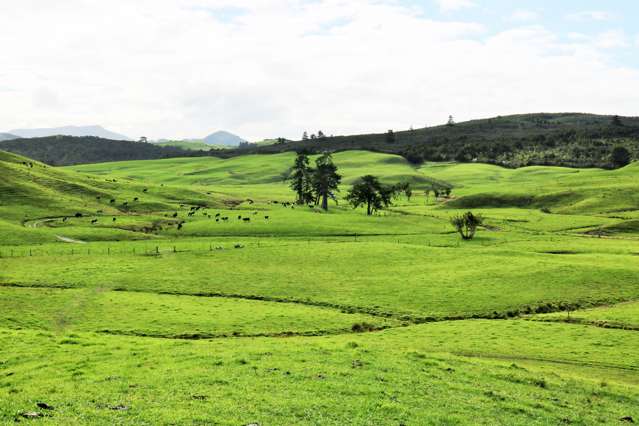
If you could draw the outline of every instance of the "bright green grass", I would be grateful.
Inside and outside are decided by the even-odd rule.
[[[192,342],[78,334],[64,336],[28,331],[0,331],[0,344],[11,351],[2,355],[1,419],[10,424],[19,412],[32,411],[39,400],[57,407],[49,417],[37,421],[44,424],[132,423],[139,424],[330,424],[487,424],[521,425],[570,423],[585,424],[615,424],[622,416],[637,416],[637,353],[631,349],[639,344],[637,333],[578,326],[511,321],[474,321],[419,326],[364,335],[279,339],[230,339]],[[128,408],[119,412],[110,408],[119,406]],[[580,342],[577,351],[571,342]]]
[[[606,306],[567,313],[558,313],[542,315],[534,318],[542,320],[551,320],[591,324],[603,327],[620,328],[639,330],[639,302],[629,302],[610,306]]]
[[[36,329],[64,332],[85,331],[146,336],[186,338],[193,337],[201,338],[254,335],[319,334],[324,333],[349,332],[354,324],[366,323],[379,327],[393,323],[361,314],[346,314],[335,310],[297,304],[288,304],[251,300],[205,297],[180,296],[150,293],[106,291],[98,288],[88,289],[42,289],[11,287],[0,287],[0,324],[6,327]]]
[[[632,255],[587,253],[562,255],[513,250],[499,246],[481,246],[479,240],[473,244],[443,248],[392,242],[297,242],[253,244],[244,248],[208,251],[173,253],[166,246],[161,256],[152,256],[126,254],[107,256],[99,254],[88,255],[78,248],[81,254],[72,256],[45,255],[29,262],[29,258],[0,258],[0,282],[29,284],[41,286],[58,285],[81,287],[173,292],[183,294],[209,293],[256,295],[295,300],[308,300],[398,316],[421,317],[467,317],[472,315],[489,316],[496,312],[500,314],[550,303],[575,303],[586,305],[639,298],[639,288],[636,283],[639,266]],[[35,261],[39,268],[30,267]]]
[[[37,410],[35,403],[42,400],[57,407],[50,416],[35,421],[44,424],[436,424],[616,424],[624,415],[637,419],[639,336],[634,330],[607,329],[594,326],[639,324],[636,302],[639,298],[637,164],[615,171],[536,167],[511,170],[480,164],[428,164],[416,168],[398,156],[361,152],[340,152],[333,156],[344,177],[340,198],[359,175],[376,174],[385,182],[411,181],[415,189],[413,199],[399,198],[391,209],[371,218],[341,201],[326,213],[306,206],[281,207],[294,197],[284,181],[294,155],[248,156],[229,159],[193,158],[86,165],[69,168],[25,167],[21,157],[0,153],[0,272],[0,368],[0,422],[11,423],[20,412]],[[470,209],[485,216],[485,224],[472,242],[463,242],[450,226],[449,217]],[[582,324],[558,324],[566,313],[538,317],[546,321],[526,321],[528,314],[620,303],[606,308],[571,312]],[[426,198],[423,192],[433,181],[448,181],[455,186],[451,200]],[[357,334],[354,330],[391,326],[385,331]],[[61,220],[79,211],[85,217]],[[189,216],[194,205],[206,206]],[[110,410],[121,403],[127,410]],[[229,221],[215,221],[216,213]]]

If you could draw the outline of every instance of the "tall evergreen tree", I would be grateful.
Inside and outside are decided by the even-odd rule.
[[[296,204],[305,204],[313,201],[313,188],[311,182],[312,170],[309,166],[309,161],[308,156],[303,151],[297,154],[293,168],[289,177],[291,189],[296,192]]]
[[[331,154],[325,151],[316,161],[316,167],[312,174],[312,184],[315,197],[315,204],[319,204],[321,201],[321,208],[328,211],[328,197],[334,200],[336,199],[335,194],[338,190],[338,186],[341,181],[341,175],[337,173],[337,167],[333,162]]]

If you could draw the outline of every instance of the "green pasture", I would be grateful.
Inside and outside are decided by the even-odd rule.
[[[295,199],[285,180],[294,154],[248,155],[225,160],[211,157],[122,162],[55,168],[0,151],[0,349],[0,423],[80,424],[439,425],[617,424],[639,419],[639,225],[639,164],[615,170],[532,167],[509,169],[483,164],[428,163],[417,167],[394,155],[357,151],[336,152],[333,159],[343,177],[338,198],[326,212],[314,206],[289,205]],[[370,217],[343,200],[352,183],[365,174],[377,175],[383,183],[411,182],[413,197],[397,197],[392,206]],[[463,241],[450,225],[450,217],[470,210],[485,218],[473,241]],[[453,186],[450,198],[436,197],[429,189],[439,185]],[[36,411],[40,416],[29,421],[22,414]],[[36,405],[39,401],[55,407],[51,411]]]

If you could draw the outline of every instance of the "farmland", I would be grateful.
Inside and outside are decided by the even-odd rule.
[[[241,156],[228,159],[202,157],[92,164],[59,168],[0,152],[0,422],[10,424],[27,412],[38,412],[40,424],[535,424],[613,424],[639,418],[639,309],[639,203],[637,162],[617,170],[534,167],[507,169],[485,164],[427,163],[415,167],[399,156],[361,151],[345,151],[332,155],[342,179],[337,199],[326,212],[314,206],[289,204],[295,197],[284,180],[295,158],[293,153]],[[409,182],[414,194],[395,199],[392,206],[372,216],[349,206],[344,197],[351,185],[368,173],[387,183]],[[471,210],[485,219],[473,241],[462,241],[449,222],[450,217]],[[436,184],[453,188],[450,197],[437,197],[424,191]],[[36,407],[38,401],[54,407],[53,411]]]

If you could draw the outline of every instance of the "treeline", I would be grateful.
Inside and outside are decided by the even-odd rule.
[[[92,137],[55,136],[51,137],[0,141],[0,149],[16,153],[53,165],[68,165],[88,163],[180,157],[215,156],[223,158],[257,153],[304,152],[316,154],[349,150],[366,150],[401,155],[414,164],[432,161],[483,162],[512,168],[531,165],[542,165],[613,168],[622,166],[633,160],[639,160],[639,118],[582,114],[526,114],[456,123],[451,116],[445,125],[402,131],[389,130],[384,133],[346,136],[328,136],[321,130],[309,137],[306,133],[299,142],[279,138],[272,144],[244,143],[237,149],[188,150],[173,146],[161,146],[143,142],[115,141]]]
[[[177,147],[165,147],[143,142],[122,141],[110,140],[93,137],[52,136],[40,138],[18,139],[6,141],[0,141],[0,150],[8,151],[55,166],[118,161],[157,159],[178,157],[201,156],[209,155],[208,151],[197,151],[187,150]]]
[[[292,142],[282,142],[267,146],[248,147],[242,150],[227,151],[224,156],[243,155],[249,153],[270,153],[292,151],[316,153],[360,149],[401,155],[411,162],[417,164],[428,161],[484,162],[510,167],[518,167],[530,165],[556,165],[574,167],[597,167],[612,168],[624,165],[615,161],[614,150],[621,147],[627,150],[629,161],[639,159],[639,118],[582,114],[527,114],[456,123],[451,116],[445,125],[397,132],[390,130],[385,133],[361,135],[328,137],[324,136]]]

